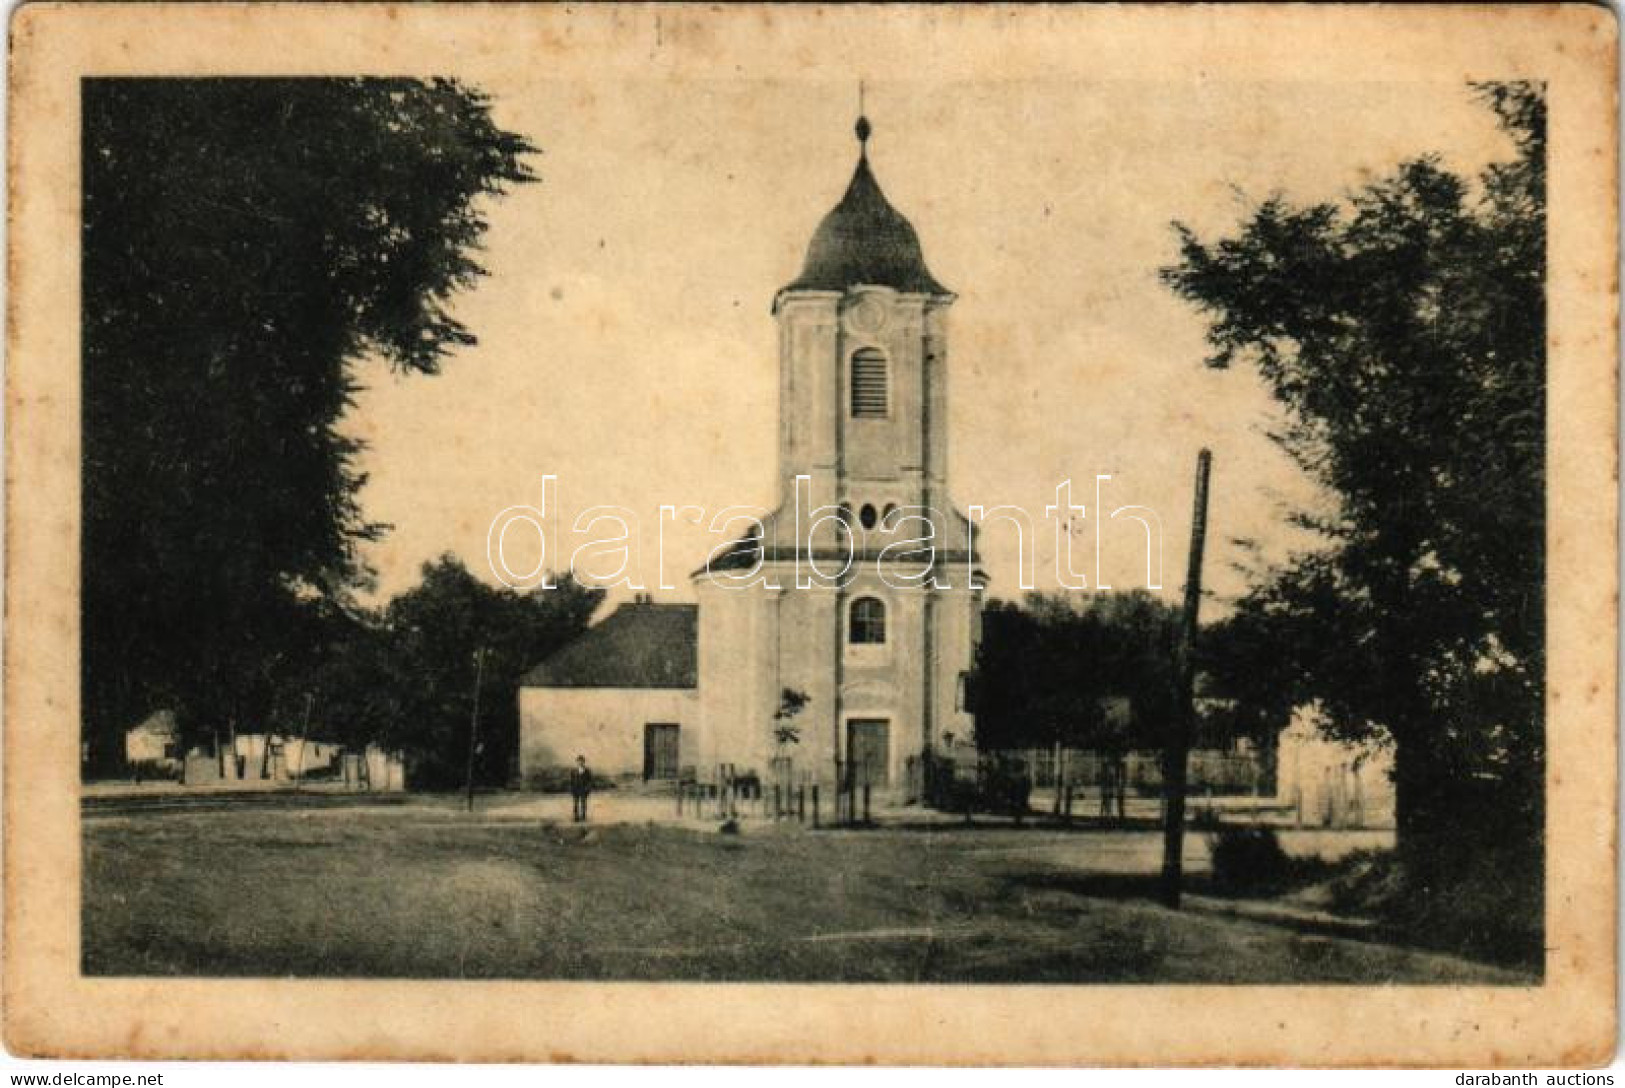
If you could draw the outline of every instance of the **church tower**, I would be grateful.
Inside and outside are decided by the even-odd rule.
[[[902,787],[910,760],[955,738],[968,739],[972,725],[962,691],[979,633],[981,583],[969,522],[950,503],[947,478],[948,312],[956,296],[931,275],[915,227],[886,200],[868,161],[869,121],[858,118],[858,161],[843,197],[821,222],[809,245],[800,275],[774,296],[780,355],[779,506],[754,533],[695,576],[700,609],[698,658],[702,712],[701,759],[828,780],[838,765],[880,789]],[[791,720],[797,739],[776,738],[774,714],[786,689],[808,696],[805,708]]]

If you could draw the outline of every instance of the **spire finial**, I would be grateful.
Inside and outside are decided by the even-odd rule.
[[[871,126],[864,112],[864,82],[860,79],[858,89],[858,111],[859,115],[855,127],[855,132],[860,142],[860,151],[866,153],[866,144],[871,132]]]

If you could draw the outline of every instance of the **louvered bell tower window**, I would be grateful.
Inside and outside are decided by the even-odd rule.
[[[888,413],[888,384],[887,361],[883,352],[874,348],[863,348],[853,354],[851,364],[851,413],[854,418],[885,418]]]

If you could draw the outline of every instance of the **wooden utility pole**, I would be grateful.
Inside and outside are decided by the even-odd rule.
[[[1162,874],[1162,898],[1167,906],[1178,909],[1181,901],[1183,848],[1188,755],[1194,722],[1194,655],[1201,590],[1201,573],[1205,544],[1211,452],[1204,448],[1198,455],[1195,485],[1194,509],[1177,666],[1177,700],[1170,736],[1165,747],[1163,772],[1165,804],[1164,851]]]
[[[479,711],[480,690],[482,683],[485,651],[482,646],[475,652],[476,673],[473,696],[469,735],[469,742],[465,776],[466,804],[468,811],[472,812],[474,805],[474,777],[475,757],[477,746],[477,727]]]

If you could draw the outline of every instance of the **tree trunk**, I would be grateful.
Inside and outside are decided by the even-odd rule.
[[[1472,853],[1495,844],[1504,830],[1507,799],[1500,784],[1473,780],[1462,767],[1438,756],[1414,731],[1407,732],[1408,739],[1396,745],[1394,770],[1397,849],[1412,877],[1425,885],[1435,878],[1470,862]]]
[[[1430,763],[1422,757],[1415,741],[1396,746],[1394,766],[1396,837],[1402,848],[1414,837],[1425,836],[1431,828],[1428,797],[1431,775]]]
[[[1056,740],[1053,745],[1052,784],[1054,792],[1053,815],[1058,817],[1061,812],[1061,800],[1063,776],[1062,762],[1063,754],[1063,748],[1060,740]]]

